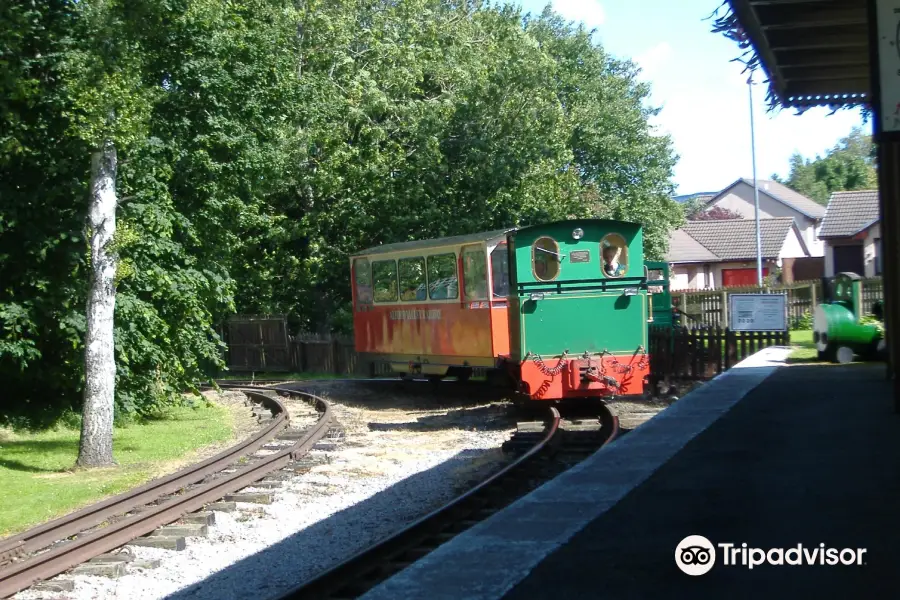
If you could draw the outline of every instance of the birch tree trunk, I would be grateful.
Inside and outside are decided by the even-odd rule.
[[[116,227],[116,214],[117,200],[115,187],[117,167],[117,155],[115,146],[110,140],[92,156],[91,190],[89,204],[89,216],[91,256],[91,284],[86,308],[87,322],[85,341],[85,384],[82,428],[77,466],[96,467],[114,465],[112,447],[115,381],[114,330],[115,286],[114,282],[117,266],[117,257],[113,251],[111,244]]]

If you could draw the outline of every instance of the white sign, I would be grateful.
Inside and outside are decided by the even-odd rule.
[[[787,329],[786,308],[786,294],[729,294],[729,307],[730,327],[732,331],[783,331]]]
[[[876,0],[879,73],[882,119],[882,130],[886,132],[895,132],[900,131],[900,0]]]

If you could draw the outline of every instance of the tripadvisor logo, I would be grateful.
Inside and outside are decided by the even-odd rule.
[[[696,576],[707,574],[713,567],[719,554],[722,566],[741,566],[751,569],[760,565],[788,566],[811,565],[834,566],[864,565],[864,556],[867,550],[863,548],[845,548],[841,549],[826,547],[824,543],[816,547],[806,547],[801,544],[788,548],[772,548],[767,550],[751,547],[746,544],[722,543],[715,545],[703,536],[692,535],[683,539],[675,549],[675,561],[680,570],[689,575]]]

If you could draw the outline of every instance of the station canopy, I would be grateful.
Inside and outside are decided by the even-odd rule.
[[[714,30],[736,41],[745,52],[741,60],[753,68],[762,67],[769,77],[769,104],[801,109],[819,106],[838,108],[868,104],[871,100],[867,0],[727,0],[716,13]]]

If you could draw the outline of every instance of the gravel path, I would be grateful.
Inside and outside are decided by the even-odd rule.
[[[333,388],[326,393],[346,434],[345,441],[333,450],[312,452],[322,462],[310,471],[285,482],[270,505],[239,504],[236,513],[215,512],[216,523],[205,538],[189,538],[186,550],[179,552],[129,546],[128,550],[138,559],[160,559],[162,564],[156,569],[129,568],[129,574],[117,579],[66,576],[75,581],[75,590],[66,594],[26,591],[16,598],[179,599],[225,600],[232,598],[265,598],[274,596],[334,565],[441,505],[506,460],[499,448],[515,428],[503,403],[459,403],[446,407],[424,404],[377,393],[360,403],[358,391]],[[303,411],[292,404],[291,411],[295,420]]]

